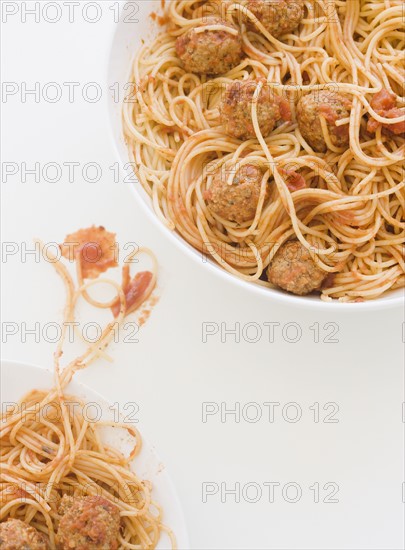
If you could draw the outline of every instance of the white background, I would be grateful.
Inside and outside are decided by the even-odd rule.
[[[94,25],[84,21],[80,11],[71,25],[65,9],[59,23],[35,22],[32,16],[22,21],[23,2],[1,2],[15,5],[19,9],[2,27],[3,82],[16,82],[19,92],[3,99],[2,241],[18,243],[19,253],[2,259],[2,284],[3,357],[51,367],[54,344],[41,337],[38,344],[31,334],[22,342],[23,322],[30,328],[62,319],[63,287],[49,264],[20,254],[24,242],[31,248],[32,238],[61,242],[67,233],[95,223],[115,232],[120,243],[133,242],[153,248],[160,262],[159,302],[138,335],[139,342],[112,344],[113,365],[101,360],[78,377],[112,402],[138,402],[140,427],[157,448],[172,477],[184,509],[193,549],[205,549],[404,549],[404,530],[402,486],[404,479],[404,425],[402,419],[404,385],[403,308],[364,313],[330,313],[285,307],[239,289],[181,253],[146,216],[125,183],[115,183],[109,166],[118,161],[111,143],[108,115],[104,100],[92,104],[80,98],[83,85],[93,80],[103,86],[114,15],[105,1],[102,19]],[[104,171],[99,183],[87,183],[80,174],[69,184],[66,170],[58,183],[36,182],[31,175],[24,184],[21,176],[22,162],[31,168],[35,162],[80,163],[97,162]],[[55,104],[29,95],[24,103],[21,91],[24,81],[29,89],[38,81],[42,90],[47,82],[80,82],[79,92],[72,104],[65,95]],[[220,408],[256,402],[264,415],[258,422],[250,422],[243,413],[239,423],[229,414],[222,423],[219,413],[202,422],[203,402],[216,402]],[[280,489],[290,481],[300,485],[303,494],[298,503],[286,502]],[[302,410],[302,419],[295,423],[282,419],[282,406],[295,401]],[[242,329],[247,323],[257,323],[263,332],[256,343],[245,341]],[[258,484],[263,492],[257,503],[247,502],[242,489],[246,483]],[[327,482],[339,485],[338,503],[322,503]],[[336,423],[323,423],[325,402],[337,403]],[[242,337],[238,344],[232,334],[221,338],[221,323],[230,328],[240,322]],[[338,343],[326,343],[325,323],[336,323]],[[297,323],[302,333],[298,343],[289,342],[295,330],[283,335],[286,323]],[[203,341],[203,323],[217,323],[219,332]],[[203,500],[203,483],[218,484],[218,493]],[[17,162],[19,173],[6,177],[3,163]],[[18,334],[6,337],[3,323],[18,323]],[[220,488],[240,486],[240,502]],[[271,504],[265,483],[280,483]],[[267,402],[278,402],[273,423],[269,422]],[[317,401],[321,408],[321,421],[316,424],[311,407]],[[267,323],[278,322],[273,343],[269,341]],[[319,483],[321,503],[314,503],[313,483]],[[320,325],[320,343],[314,343],[313,323]],[[254,339],[254,331],[247,333],[247,339]],[[255,497],[253,487],[246,498]],[[254,417],[254,408],[246,412]]]

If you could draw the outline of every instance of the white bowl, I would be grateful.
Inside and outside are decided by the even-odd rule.
[[[164,465],[155,450],[143,433],[141,425],[140,430],[142,437],[142,448],[140,453],[131,464],[140,478],[152,481],[152,498],[162,506],[163,514],[163,521],[174,531],[179,549],[190,548],[189,540],[183,512],[173,483]],[[33,365],[10,361],[2,361],[0,365],[0,402],[4,405],[8,403],[17,403],[29,392],[34,389],[49,390],[54,386],[54,375],[53,371]],[[113,420],[112,405],[96,392],[90,388],[74,380],[67,387],[66,394],[79,398],[83,402],[97,404],[96,413],[104,420]],[[128,452],[128,442],[119,431],[112,429],[109,433],[106,442],[120,451],[126,456]],[[172,547],[167,536],[163,535],[157,546],[157,550],[168,550]],[[120,401],[119,386],[117,386],[117,401]],[[103,439],[108,434],[104,433]]]
[[[111,44],[109,58],[107,62],[107,84],[106,89],[114,83],[120,91],[120,100],[115,102],[112,93],[108,105],[112,134],[112,139],[122,165],[129,162],[128,151],[124,140],[122,118],[122,93],[125,83],[130,82],[131,63],[141,44],[141,40],[151,40],[159,30],[158,24],[153,22],[150,16],[152,12],[161,13],[161,0],[144,0],[137,2],[127,2],[123,0],[120,4],[120,22],[115,25],[111,40]],[[265,299],[277,301],[287,306],[296,306],[311,309],[333,310],[335,312],[342,309],[356,311],[375,310],[390,307],[404,306],[405,289],[401,289],[388,293],[382,297],[375,300],[358,303],[341,303],[335,300],[331,302],[324,302],[317,296],[300,297],[275,289],[271,289],[252,283],[244,281],[229,273],[211,260],[203,261],[201,253],[188,244],[179,234],[170,230],[159,220],[154,211],[149,197],[140,183],[130,183],[131,190],[137,203],[141,204],[153,222],[160,228],[164,235],[178,246],[182,251],[195,260],[206,269],[211,270],[227,282],[238,286],[242,292],[255,293]]]

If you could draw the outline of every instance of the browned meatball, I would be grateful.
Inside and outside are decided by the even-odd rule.
[[[207,17],[203,24],[193,28],[177,39],[176,44],[176,50],[177,54],[182,61],[186,71],[199,74],[204,74],[219,75],[227,72],[239,64],[242,58],[242,38],[239,30],[234,24],[216,17]],[[235,32],[229,32],[225,30],[204,30],[204,26],[221,25],[226,27]]]
[[[326,121],[328,130],[332,144],[337,147],[347,147],[349,144],[349,125],[336,126],[336,121],[349,116],[350,114],[351,103],[348,98],[341,94],[324,90],[322,91],[314,91],[300,99],[297,106],[297,119],[300,131],[303,137],[316,152],[325,152],[327,148],[322,131],[320,119],[321,115]]]
[[[298,240],[288,242],[281,246],[267,270],[268,280],[275,285],[289,292],[299,295],[305,295],[315,290],[319,290],[327,274],[325,271],[319,268],[311,257],[308,251]]]
[[[256,137],[251,116],[252,104],[252,100],[259,80],[248,80],[243,82],[239,81],[235,81],[226,88],[220,107],[221,117],[221,121],[224,126],[227,133],[232,136],[244,140]],[[277,123],[282,120],[285,121],[291,120],[291,113],[288,101],[275,94],[264,80],[257,104],[257,118],[262,135],[266,137],[271,133]]]
[[[229,175],[223,168],[218,170],[214,176],[210,187],[204,196],[211,211],[222,218],[233,222],[242,223],[253,219],[255,215],[260,194],[261,183],[263,175],[260,168],[252,164],[246,164],[236,171],[231,185],[227,183]]]
[[[304,4],[303,0],[248,0],[247,7],[257,18],[272,36],[277,37],[293,31],[299,26],[304,14]],[[257,31],[256,25],[249,19],[248,25],[249,29]]]
[[[117,550],[119,545],[120,517],[119,510],[115,505],[105,498],[98,496],[89,496],[85,497],[73,498],[64,497],[60,508],[61,518],[57,535],[57,541],[58,549],[63,550]]]
[[[15,519],[10,519],[0,524],[0,548],[3,550],[47,550],[49,547],[45,536],[33,527],[22,521]]]

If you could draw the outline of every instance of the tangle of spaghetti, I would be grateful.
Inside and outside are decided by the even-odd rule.
[[[309,0],[304,2],[304,15],[298,29],[275,39],[247,7],[247,0],[233,1],[171,0],[168,5],[164,19],[165,26],[152,43],[145,43],[135,57],[132,72],[133,94],[124,101],[124,127],[130,154],[138,179],[151,198],[157,216],[169,228],[178,232],[187,242],[230,272],[245,280],[268,286],[266,271],[276,253],[287,240],[298,239],[328,276],[321,293],[322,300],[359,301],[376,298],[391,290],[403,287],[405,279],[404,244],[404,135],[386,131],[405,120],[404,14],[402,0]],[[203,25],[207,15],[213,15],[238,27],[242,37],[243,58],[239,64],[223,75],[209,76],[187,72],[176,52],[176,39],[191,29]],[[215,171],[221,168],[230,174],[247,163],[259,166],[263,177],[256,213],[251,220],[239,223],[225,219],[210,210],[206,199]],[[315,91],[344,94],[351,102],[350,114],[336,126],[349,125],[349,148],[340,148],[331,140],[325,119],[320,117],[327,152],[316,152],[302,136],[297,123],[297,103],[302,96]],[[227,134],[220,116],[221,99],[227,85],[248,80],[258,82],[250,110],[255,136],[242,141]],[[262,135],[257,116],[257,101],[264,86],[290,102],[291,120],[277,125],[267,138]],[[372,101],[382,89],[388,90],[398,107],[389,115],[372,107]],[[292,171],[302,177],[305,185],[298,189],[290,189],[284,175]],[[367,123],[371,120],[375,125],[375,133],[368,132]],[[220,24],[214,27],[232,34],[232,29]]]
[[[152,487],[149,481],[138,478],[131,463],[141,450],[142,441],[139,433],[133,425],[107,420],[94,421],[86,413],[86,404],[64,392],[77,371],[85,368],[104,352],[114,334],[114,329],[128,313],[131,299],[131,311],[137,309],[148,299],[156,285],[157,262],[153,254],[145,248],[135,252],[125,261],[130,262],[136,254],[145,253],[152,258],[153,271],[138,274],[130,281],[127,266],[123,269],[123,285],[109,278],[98,278],[98,274],[92,273],[93,280],[83,280],[88,276],[79,257],[82,249],[76,251],[78,282],[77,286],[65,265],[41,245],[43,253],[52,264],[64,282],[66,295],[62,333],[54,356],[55,386],[49,391],[33,390],[14,406],[3,410],[0,421],[0,520],[19,519],[44,534],[52,549],[59,547],[57,533],[61,518],[60,505],[64,495],[75,498],[93,495],[105,498],[119,508],[120,524],[119,549],[155,549],[163,531],[171,539],[172,548],[176,546],[174,535],[162,522],[162,511],[152,498]],[[60,364],[69,324],[75,321],[75,309],[80,298],[99,308],[112,308],[115,318],[104,329],[99,339],[88,346],[84,353],[62,368]],[[127,456],[105,443],[100,429],[104,426],[121,430],[131,449]],[[99,284],[108,285],[116,291],[115,299],[102,303],[90,296],[90,288]],[[99,236],[101,230],[109,236],[104,229],[92,229],[76,233]]]

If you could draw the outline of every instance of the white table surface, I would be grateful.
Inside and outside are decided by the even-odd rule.
[[[109,122],[103,101],[90,104],[77,95],[71,104],[66,93],[57,103],[21,96],[24,81],[29,89],[38,81],[42,94],[48,82],[79,82],[79,94],[88,81],[103,84],[111,29],[114,24],[112,2],[98,2],[103,9],[99,23],[88,24],[79,11],[71,24],[63,1],[60,22],[49,24],[41,11],[39,23],[32,16],[22,17],[23,7],[32,7],[33,2],[1,2],[14,12],[2,26],[3,81],[12,82],[15,93],[3,99],[2,243],[17,242],[18,252],[2,259],[2,298],[3,358],[51,367],[54,344],[42,336],[23,335],[24,329],[61,320],[63,288],[49,264],[19,253],[36,236],[47,242],[60,242],[68,232],[96,223],[116,232],[120,243],[133,242],[152,248],[158,256],[161,273],[158,303],[147,323],[140,329],[137,342],[112,344],[113,365],[101,360],[77,376],[112,402],[138,402],[140,427],[157,448],[174,481],[183,506],[193,549],[240,549],[374,549],[395,550],[404,548],[404,353],[403,334],[404,310],[400,307],[375,313],[328,313],[290,308],[253,296],[224,281],[181,253],[147,217],[124,183],[115,183],[108,167],[118,161],[110,142]],[[65,167],[60,181],[52,183],[30,176],[22,183],[23,162],[30,169],[37,161],[42,169],[48,162],[65,163],[98,163],[103,169],[99,183],[88,183],[79,175],[70,183]],[[221,322],[228,328],[255,322],[263,332],[257,342],[237,341],[231,334],[221,339]],[[242,410],[239,423],[232,415],[211,414],[203,421],[203,403],[212,410],[231,409],[237,402]],[[334,423],[325,423],[323,405],[333,402],[339,407]],[[297,323],[303,334],[297,343],[287,342],[282,333],[293,339],[286,323]],[[338,326],[337,343],[325,343],[325,322]],[[204,322],[220,327],[217,334],[202,338]],[[322,502],[335,486],[326,483],[338,485],[337,502]],[[283,417],[295,417],[292,402],[302,411],[302,418],[293,424]],[[270,343],[267,323],[280,323]],[[320,343],[314,342],[313,323],[320,325]],[[320,422],[314,422],[313,403],[320,405]],[[16,166],[19,173],[6,177],[5,167]],[[273,422],[269,421],[269,402],[276,403]],[[320,503],[314,503],[315,483],[320,485]],[[277,483],[271,503],[268,483]],[[298,502],[292,503],[297,487],[303,493]],[[12,326],[17,326],[17,335],[4,334]],[[259,412],[263,415],[257,422],[249,422]],[[240,498],[226,491],[235,487]]]

